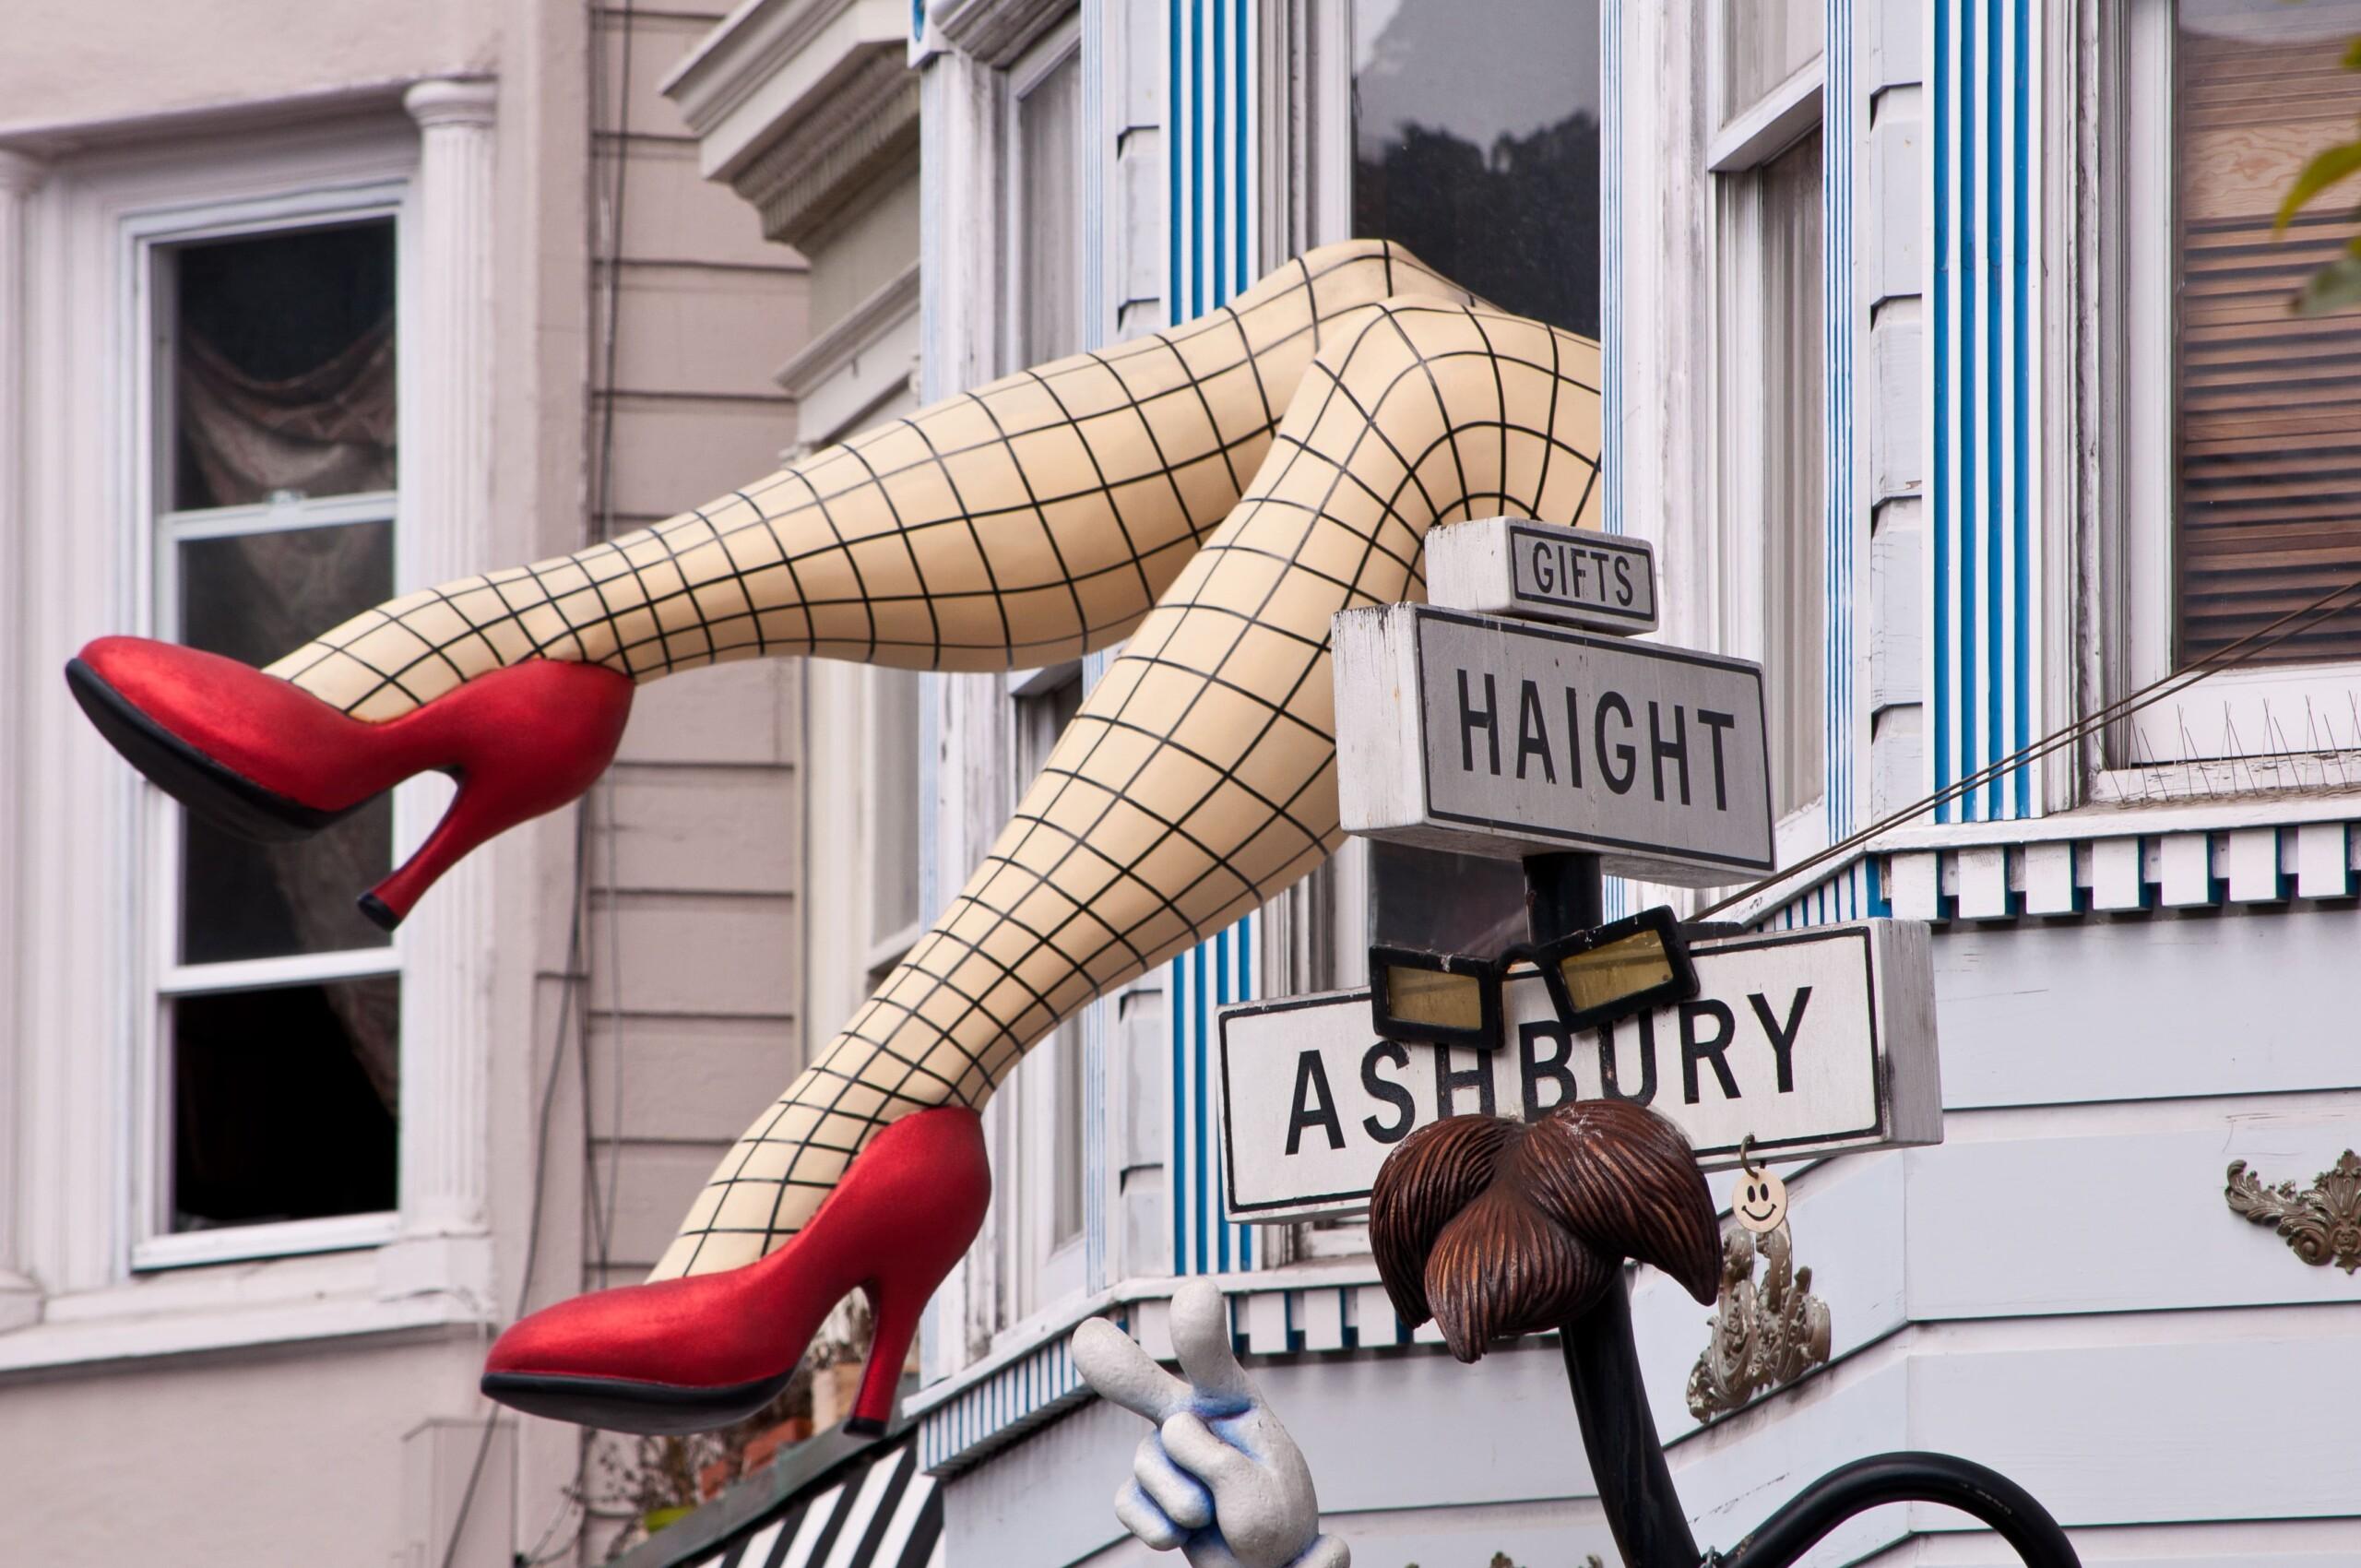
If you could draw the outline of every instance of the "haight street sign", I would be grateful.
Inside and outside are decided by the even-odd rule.
[[[1343,612],[1333,622],[1342,826],[1348,833],[1504,858],[1559,849],[1597,851],[1608,873],[1691,885],[1723,885],[1773,871],[1774,858],[1761,667],[1748,661],[1416,604]]]
[[[1692,950],[1702,990],[1696,999],[1568,1039],[1537,977],[1527,971],[1506,987],[1503,1047],[1490,1051],[1394,1043],[1374,1037],[1366,990],[1241,1004],[1218,1016],[1222,1122],[1229,1216],[1241,1222],[1269,1222],[1360,1213],[1384,1158],[1412,1130],[1447,1115],[1481,1111],[1529,1119],[1572,1097],[1636,1099],[1679,1124],[1705,1169],[1733,1168],[1749,1135],[1759,1157],[1784,1159],[1941,1141],[1930,944],[1923,923],[1876,921],[1700,944]]]
[[[1643,539],[1519,518],[1489,518],[1431,529],[1424,540],[1429,600],[1433,604],[1478,612],[1537,618],[1625,636],[1653,631],[1658,622],[1652,546]]]

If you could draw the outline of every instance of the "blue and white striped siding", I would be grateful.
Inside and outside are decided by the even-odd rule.
[[[1168,992],[1168,1024],[1170,1044],[1168,1185],[1173,1276],[1238,1272],[1255,1266],[1254,1229],[1228,1221],[1218,1122],[1219,1072],[1216,1011],[1222,1005],[1256,995],[1256,917],[1250,916],[1172,961]]]
[[[1250,282],[1255,255],[1254,54],[1257,12],[1251,0],[1168,0],[1168,203],[1169,319],[1177,323],[1216,308]],[[1255,920],[1251,916],[1172,961],[1167,995],[1170,1063],[1168,1169],[1172,1271],[1176,1276],[1235,1271],[1253,1265],[1252,1230],[1227,1222],[1218,1141],[1216,1007],[1255,995]]]
[[[1867,751],[1867,715],[1855,712],[1857,662],[1856,580],[1869,544],[1869,504],[1865,476],[1857,465],[1855,387],[1856,346],[1864,308],[1859,295],[1854,224],[1857,168],[1855,0],[1828,0],[1825,33],[1822,143],[1825,415],[1826,613],[1824,821],[1831,842],[1852,831],[1858,820],[1857,758]]]
[[[2038,382],[2031,350],[2035,315],[2033,67],[2036,36],[2034,0],[1935,0],[1933,15],[1932,379],[1928,755],[1933,787],[1942,789],[2029,743],[2034,732],[2035,659],[2033,518]],[[2035,814],[2033,771],[2021,768],[1990,781],[1940,811],[1940,821],[1997,820]]]
[[[1255,249],[1254,62],[1257,9],[1251,0],[1168,0],[1168,155],[1169,317],[1174,324],[1201,315],[1252,282]]]
[[[1062,1333],[944,1403],[926,1411],[918,1424],[919,1468],[938,1475],[967,1467],[1091,1396],[1068,1351],[1071,1335]]]

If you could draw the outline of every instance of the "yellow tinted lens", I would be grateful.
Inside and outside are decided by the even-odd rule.
[[[1482,1027],[1481,981],[1476,977],[1389,964],[1386,969],[1388,1015],[1405,1023],[1471,1030]]]
[[[1667,984],[1673,979],[1673,969],[1659,932],[1645,930],[1561,960],[1560,970],[1576,1011],[1589,1011]]]

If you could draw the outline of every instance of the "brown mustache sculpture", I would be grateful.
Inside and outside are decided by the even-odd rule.
[[[1378,1271],[1399,1316],[1412,1325],[1436,1319],[1455,1359],[1473,1363],[1490,1342],[1567,1324],[1588,1311],[1614,1283],[1623,1257],[1652,1263],[1708,1305],[1717,1298],[1721,1250],[1716,1212],[1686,1139],[1670,1121],[1628,1101],[1600,1100],[1563,1104],[1531,1124],[1476,1114],[1447,1118],[1411,1134],[1385,1161],[1372,1189],[1370,1233]]]

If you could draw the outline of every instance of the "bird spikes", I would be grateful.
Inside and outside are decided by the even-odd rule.
[[[1435,1317],[1454,1357],[1472,1363],[1490,1341],[1562,1325],[1585,1312],[1612,1282],[1624,1256],[1653,1264],[1708,1305],[1717,1298],[1720,1229],[1704,1179],[1679,1129],[1643,1106],[1596,1099],[1561,1105],[1531,1124],[1472,1114],[1443,1119],[1412,1134],[1386,1158],[1371,1191],[1370,1235],[1380,1275],[1400,1318],[1415,1325]]]

